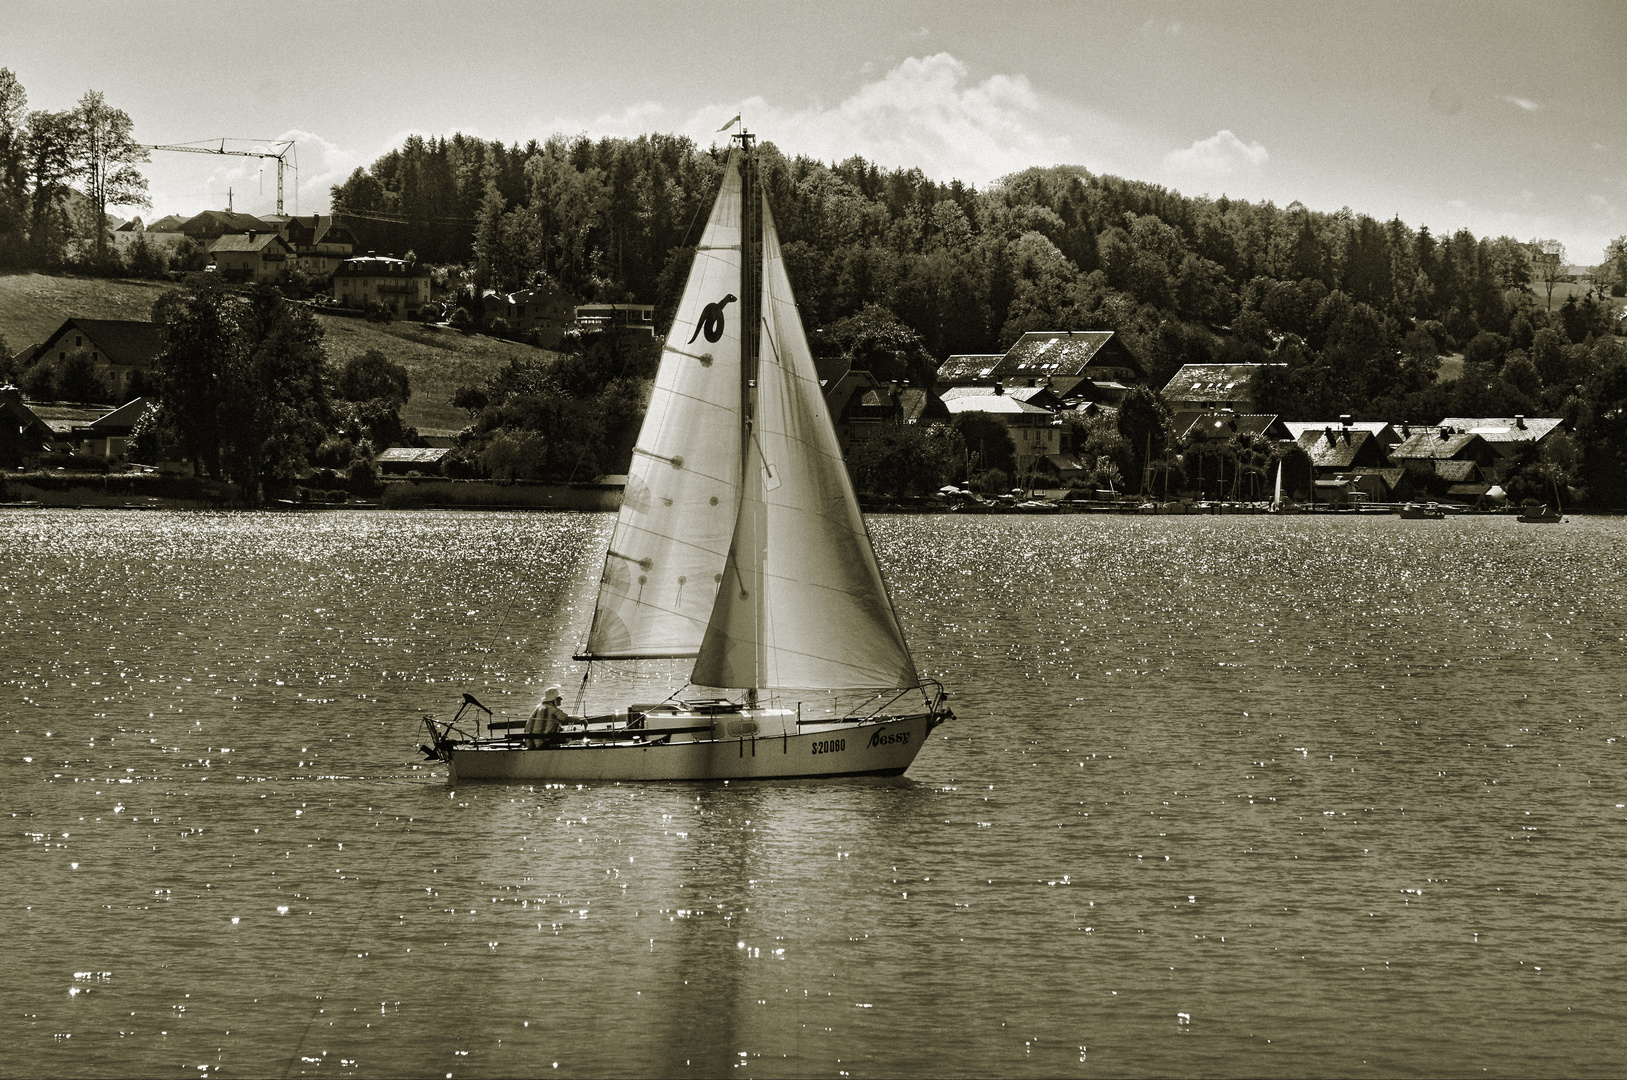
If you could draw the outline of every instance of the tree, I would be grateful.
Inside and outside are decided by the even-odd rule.
[[[273,288],[261,286],[242,301],[213,287],[164,295],[154,306],[154,321],[161,324],[165,346],[154,364],[160,413],[151,436],[155,445],[171,444],[182,457],[195,463],[201,472],[239,484],[248,502],[257,503],[267,491],[291,481],[323,438],[328,411],[321,326],[307,309],[288,303]]]
[[[990,414],[969,411],[958,414],[952,422],[952,427],[960,435],[966,449],[968,462],[968,474],[978,473],[997,468],[1008,475],[1014,472],[1016,449],[1005,423]]]
[[[1534,278],[1546,288],[1546,303],[1549,311],[1552,307],[1552,295],[1555,285],[1565,280],[1566,250],[1562,242],[1555,239],[1534,239],[1528,244]]]
[[[337,386],[338,396],[344,400],[359,402],[386,398],[398,408],[406,403],[411,395],[410,375],[403,366],[390,360],[378,349],[369,349],[361,355],[348,359],[341,370]]]
[[[1157,390],[1146,387],[1130,387],[1120,405],[1116,422],[1118,431],[1124,439],[1138,485],[1146,474],[1149,463],[1162,457],[1170,447],[1170,413]]]
[[[66,204],[74,171],[73,150],[77,137],[75,117],[69,112],[38,112],[29,113],[26,151],[30,186],[28,244],[30,261],[36,265],[49,265],[60,261],[68,233]]]
[[[28,200],[26,186],[27,164],[26,93],[10,68],[0,68],[0,266],[17,266],[24,261]]]
[[[95,251],[98,262],[106,256],[106,211],[108,206],[150,206],[145,178],[134,165],[150,160],[147,151],[132,139],[132,122],[128,114],[107,104],[100,91],[86,91],[73,113],[76,138],[73,151],[75,173],[83,182],[94,213]]]
[[[1627,294],[1627,234],[1609,242],[1606,249],[1606,260],[1600,269],[1601,275],[1609,286],[1613,295],[1619,297]]]

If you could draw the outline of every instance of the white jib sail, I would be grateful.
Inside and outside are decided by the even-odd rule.
[[[918,686],[918,676],[890,601],[853,491],[798,314],[765,197],[763,205],[763,319],[756,420],[729,562],[691,680],[698,684],[721,687],[862,689]]]
[[[729,550],[738,495],[741,304],[734,294],[741,282],[742,192],[738,155],[731,154],[720,191],[700,243],[661,358],[648,410],[635,446],[622,503],[605,564],[584,656],[600,659],[694,656],[699,648]]]

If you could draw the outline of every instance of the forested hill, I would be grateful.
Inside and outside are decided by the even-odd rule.
[[[1562,246],[1461,232],[1438,237],[1400,221],[1180,193],[1075,167],[1029,169],[982,189],[928,180],[918,169],[884,170],[857,157],[832,166],[762,146],[763,171],[805,321],[813,331],[879,303],[920,334],[932,356],[1000,351],[1027,329],[1111,329],[1121,333],[1157,383],[1184,362],[1278,360],[1288,365],[1267,390],[1273,410],[1319,418],[1341,413],[1429,421],[1444,415],[1560,414],[1615,347],[1612,302],[1606,294],[1578,297],[1564,284]],[[722,149],[701,150],[688,138],[568,139],[509,146],[458,134],[449,139],[413,138],[333,189],[336,213],[348,214],[364,249],[415,251],[421,260],[473,263],[480,287],[517,288],[544,272],[585,298],[650,302],[670,313],[722,169]],[[1437,355],[1465,351],[1464,377],[1445,387],[1436,380]],[[1627,282],[1627,243],[1614,243],[1617,280]]]

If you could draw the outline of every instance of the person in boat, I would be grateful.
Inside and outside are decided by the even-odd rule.
[[[527,722],[525,731],[528,748],[540,749],[556,746],[564,741],[563,725],[568,717],[560,705],[561,691],[558,686],[551,686],[545,692],[543,700],[536,708]]]

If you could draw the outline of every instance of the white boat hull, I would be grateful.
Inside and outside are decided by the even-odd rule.
[[[450,749],[446,756],[451,784],[480,781],[522,783],[605,781],[676,781],[776,779],[900,775],[910,766],[934,725],[934,717],[924,714],[864,722],[822,725],[806,730],[740,737],[642,744],[630,742],[579,741],[544,750],[492,745]]]

